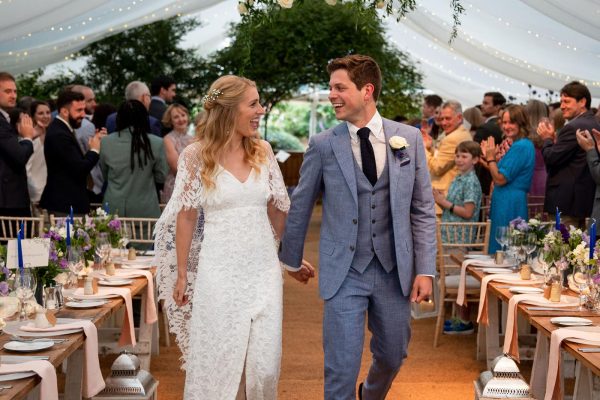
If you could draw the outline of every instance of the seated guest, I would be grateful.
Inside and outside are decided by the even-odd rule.
[[[108,204],[111,210],[122,217],[159,217],[161,213],[157,193],[155,189],[155,182],[163,183],[168,172],[164,151],[163,140],[149,133],[148,114],[146,107],[140,102],[136,100],[129,100],[121,105],[117,113],[117,132],[106,137],[102,141],[103,150],[100,157],[100,164],[107,186],[103,201]]]
[[[591,95],[589,89],[579,81],[573,81],[562,88],[560,93],[561,99],[561,110],[564,118],[569,121],[557,134],[551,125],[542,123],[538,127],[538,133],[544,141],[542,152],[547,170],[547,177],[544,210],[553,216],[557,207],[562,213],[563,224],[572,226],[583,228],[585,224],[585,219],[591,215],[593,206],[596,186],[589,169],[585,151],[577,144],[576,133],[577,129],[592,131],[593,129],[600,130],[600,124],[589,109],[591,105]]]
[[[47,168],[44,153],[44,144],[46,135],[46,131],[51,121],[51,112],[48,102],[36,101],[31,102],[29,113],[33,121],[34,127],[34,134],[33,145],[34,151],[26,166],[28,183],[28,188],[31,201],[34,205],[38,204],[45,186],[47,178]]]
[[[528,219],[527,198],[527,193],[530,187],[535,163],[535,149],[529,138],[529,122],[522,106],[512,105],[506,108],[501,117],[501,124],[503,133],[507,139],[511,140],[512,144],[501,160],[497,161],[497,147],[493,136],[482,142],[481,147],[485,164],[490,172],[494,186],[492,194],[490,210],[491,232],[495,232],[497,227],[507,226],[510,221],[518,217]],[[495,253],[499,246],[493,235],[490,235],[489,254]]]
[[[88,192],[94,185],[89,173],[99,160],[101,134],[97,133],[88,140],[89,149],[85,154],[81,149],[75,135],[75,129],[79,128],[85,115],[85,99],[83,94],[67,90],[63,90],[58,96],[57,101],[58,114],[48,127],[44,144],[44,152],[48,173],[46,185],[42,194],[40,202],[41,207],[47,209],[49,214],[53,214],[57,216],[67,216],[72,206],[75,214],[80,215],[87,214],[90,210]]]
[[[177,170],[177,164],[180,153],[195,139],[187,134],[189,123],[189,115],[188,111],[184,106],[177,104],[173,104],[168,107],[162,120],[163,126],[167,127],[171,130],[163,139],[166,157],[167,162],[169,166],[169,173],[165,180],[164,186],[161,195],[161,203],[167,203],[173,192]]]

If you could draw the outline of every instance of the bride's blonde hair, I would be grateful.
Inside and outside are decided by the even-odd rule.
[[[235,133],[238,114],[238,107],[242,100],[247,89],[251,87],[256,88],[256,84],[251,80],[233,75],[227,75],[218,79],[213,83],[204,99],[204,111],[196,127],[196,137],[202,144],[200,148],[200,159],[202,167],[200,173],[204,187],[208,189],[214,188],[215,184],[214,180],[217,169],[219,158],[223,150],[229,146]],[[260,141],[260,137],[244,137],[241,142],[245,153],[244,158],[256,172],[260,172],[260,164],[266,160],[266,152]]]

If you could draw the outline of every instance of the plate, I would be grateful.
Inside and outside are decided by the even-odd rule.
[[[491,260],[491,256],[490,255],[482,254],[468,254],[463,257],[466,259],[487,260]]]
[[[7,381],[22,379],[30,377],[36,375],[36,373],[32,371],[24,371],[26,372],[21,372],[4,374],[0,374],[0,382]]]
[[[508,289],[510,292],[520,294],[522,294],[543,293],[543,289],[535,287],[519,286],[509,287]]]
[[[502,274],[511,273],[505,268],[482,268],[481,271],[485,273],[492,274]]]
[[[581,326],[592,325],[593,322],[590,320],[585,318],[575,317],[555,317],[550,320],[553,324],[555,324],[565,326]]]
[[[128,285],[134,282],[130,279],[112,279],[110,280],[100,280],[99,279],[98,284],[102,286],[121,286]]]
[[[75,329],[69,329],[58,331],[50,331],[36,332],[24,331],[20,329],[21,326],[32,322],[34,321],[30,319],[25,321],[12,321],[8,322],[4,329],[4,333],[11,335],[15,335],[31,337],[43,337],[58,336],[81,332],[82,330],[81,328]],[[57,318],[57,324],[67,324],[75,322],[81,319],[65,318]]]
[[[123,269],[151,269],[153,266],[149,264],[122,264],[121,267]]]
[[[70,301],[64,304],[68,307],[73,308],[79,308],[84,309],[89,308],[93,308],[101,306],[107,303],[107,301],[105,300],[88,300],[84,301]]]
[[[33,352],[42,350],[47,349],[55,345],[54,341],[48,340],[50,341],[23,342],[15,341],[10,341],[4,344],[3,347],[4,349],[17,352]]]

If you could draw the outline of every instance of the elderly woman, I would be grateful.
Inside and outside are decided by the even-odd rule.
[[[491,202],[490,215],[493,233],[497,227],[508,225],[509,221],[517,217],[528,218],[527,203],[527,193],[530,187],[535,163],[535,151],[533,143],[528,139],[530,125],[523,107],[516,105],[510,105],[503,113],[501,119],[501,127],[506,138],[513,142],[501,159],[497,160],[498,149],[492,136],[481,143],[483,157],[491,174],[494,185]],[[493,235],[490,238],[489,252],[493,253],[500,248]]]
[[[162,122],[164,126],[172,129],[163,139],[166,157],[169,168],[169,173],[166,178],[161,196],[161,203],[167,203],[173,192],[179,156],[184,149],[195,139],[187,134],[189,123],[189,112],[185,107],[179,104],[172,104],[166,110]]]

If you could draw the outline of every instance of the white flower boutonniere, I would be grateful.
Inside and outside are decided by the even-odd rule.
[[[410,146],[405,138],[400,136],[392,136],[389,140],[389,145],[393,152],[395,157],[400,161],[400,166],[404,166],[410,163],[410,157],[406,154],[405,150]]]
[[[392,136],[389,140],[389,144],[392,149],[395,150],[403,150],[409,147],[409,145],[405,138],[400,136]]]

